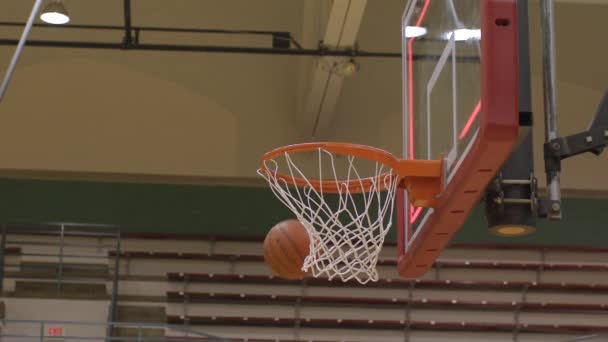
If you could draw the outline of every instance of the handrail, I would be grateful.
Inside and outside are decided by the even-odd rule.
[[[6,243],[6,226],[2,224],[1,228],[0,243],[0,292],[4,291],[5,266]]]
[[[17,245],[24,244],[28,245],[45,246],[56,246],[56,243],[50,242],[35,241],[19,240],[10,240],[5,243],[9,245]],[[102,248],[113,248],[116,246],[112,244],[80,244],[68,243],[64,243],[64,247],[79,247]]]
[[[576,337],[576,338],[563,341],[564,342],[572,342],[587,341],[591,341],[596,340],[602,338],[608,338],[608,335],[596,334],[592,334],[594,335],[588,335]]]
[[[69,267],[67,268],[78,270],[100,271],[113,270],[108,265],[102,264],[77,264],[68,262],[64,262],[64,267]],[[20,268],[26,266],[27,269],[56,269],[55,264],[45,265],[39,265],[33,264],[29,265],[25,265],[22,263],[17,263],[13,264],[9,263],[5,263],[5,267],[18,267]],[[33,256],[30,254],[20,254],[23,256]],[[38,261],[41,263],[45,263],[45,261]],[[55,254],[50,256],[56,256]],[[38,262],[37,260],[32,262]]]
[[[94,337],[80,336],[61,336],[60,340],[76,340],[99,341],[112,341],[116,340],[123,341],[147,341],[170,342],[183,342],[184,340],[178,337],[151,337],[137,336],[133,337],[125,336]],[[6,338],[23,339],[29,339],[40,338],[44,339],[49,338],[57,338],[54,336],[49,336],[45,335],[41,336],[33,335],[4,334],[3,334],[0,334],[0,337]],[[202,337],[200,341],[209,342],[213,342],[228,341],[230,340],[223,339],[219,340],[214,338]],[[194,341],[189,339],[188,341]]]
[[[510,323],[500,322],[455,321],[415,320],[410,319],[380,320],[328,318],[296,318],[229,316],[168,316],[168,321],[203,326],[213,325],[217,326],[280,327],[292,327],[297,325],[302,328],[321,329],[334,329],[338,327],[342,329],[367,329],[376,331],[385,330],[402,331],[406,328],[422,331],[484,332],[511,333],[515,331],[519,334],[526,333],[568,334],[591,333],[608,333],[608,326],[604,325],[572,324],[523,323],[517,322]]]
[[[76,254],[63,254],[64,259],[65,258],[89,258],[94,259],[96,258],[101,259],[107,259],[107,256],[98,255]],[[58,257],[59,255],[60,254],[39,253],[23,253],[23,252],[19,254],[22,256],[28,256],[47,257]]]
[[[132,327],[140,329],[147,328],[168,329],[180,333],[198,336],[205,342],[214,341],[228,342],[232,340],[222,338],[194,330],[185,328],[180,325],[157,323],[135,322],[117,322],[111,321],[107,322],[85,321],[39,320],[22,320],[0,319],[1,325],[14,324],[32,324],[41,327],[41,334],[36,335],[20,334],[7,334],[3,332],[7,329],[0,330],[0,337],[5,338],[40,338],[41,340],[55,336],[44,335],[44,327],[50,325],[65,325],[92,326],[107,327],[106,331],[111,331],[111,327]],[[61,336],[61,339],[68,340],[73,340],[77,339],[86,340],[124,340],[147,341],[183,341],[178,337],[146,337],[141,335],[136,337],[110,336],[101,336],[97,337],[85,336]],[[188,338],[191,341],[192,336]]]
[[[111,279],[105,278],[82,277],[68,276],[64,276],[64,280],[68,280],[72,284],[106,284]],[[37,283],[54,283],[49,280],[57,281],[57,277],[44,276],[13,276],[12,278],[23,280],[36,280]]]
[[[530,291],[540,290],[545,291],[573,291],[603,293],[608,293],[608,284],[581,283],[545,282],[523,281],[497,281],[479,280],[475,281],[461,280],[440,280],[420,279],[414,280],[402,278],[383,278],[376,282],[363,285],[356,283],[345,283],[325,278],[305,278],[301,280],[287,280],[273,276],[263,275],[195,273],[181,273],[169,272],[166,279],[170,282],[209,283],[255,284],[262,285],[268,284],[279,285],[289,285],[306,284],[306,286],[324,286],[358,288],[428,288],[451,289],[496,290],[500,291],[507,290],[521,290],[526,289]]]
[[[77,227],[86,228],[91,228],[108,229],[112,228],[116,229],[120,228],[120,226],[112,224],[86,223],[88,222],[67,222],[69,221],[61,222],[27,222],[23,221],[19,222],[15,222],[5,222],[8,227],[19,227],[18,230],[29,227],[56,229],[63,225],[64,227],[69,228]]]
[[[113,272],[111,300],[110,311],[110,321],[115,321],[117,318],[117,310],[118,292],[120,269],[120,255],[121,247],[120,234],[116,240],[116,250],[120,253],[114,259],[115,263]]]
[[[389,298],[367,297],[314,296],[306,295],[277,295],[249,293],[191,292],[177,292],[167,291],[167,299],[169,303],[181,303],[194,304],[209,303],[259,305],[291,305],[295,303],[310,306],[348,306],[364,308],[396,307],[401,308],[406,305],[412,308],[420,308],[424,309],[437,308],[452,310],[490,310],[511,311],[518,310],[526,312],[583,312],[608,313],[608,305],[602,304],[580,304],[557,302],[546,303],[537,301],[522,300],[504,301],[485,300],[414,298],[397,297]]]
[[[439,259],[435,262],[434,267],[441,268],[493,269],[535,270],[594,271],[608,271],[608,264],[599,262],[559,262],[531,261],[523,262],[506,260],[502,261],[475,259],[456,259],[452,260],[446,259]],[[142,259],[172,259],[228,261],[241,262],[264,262],[264,257],[260,254],[222,254],[198,253],[164,252],[125,251],[120,255],[125,258]],[[397,264],[396,258],[382,258],[378,260],[378,265],[383,266],[392,266]],[[116,256],[117,252],[112,250],[108,252],[110,256]]]
[[[40,261],[42,263],[50,261],[50,265],[31,263],[26,269],[39,270],[52,270],[52,277],[57,283],[57,288],[60,292],[66,279],[72,282],[76,279],[89,282],[94,281],[98,278],[103,278],[106,282],[111,274],[112,283],[111,298],[108,321],[115,321],[118,296],[120,258],[113,258],[115,262],[114,268],[107,264],[80,264],[72,259],[104,260],[108,262],[111,260],[106,252],[109,248],[114,248],[119,252],[121,247],[119,228],[113,233],[92,231],[97,229],[113,229],[118,227],[114,226],[94,224],[72,223],[56,223],[38,224],[33,230],[23,226],[19,229],[7,224],[2,225],[2,233],[0,244],[0,285],[4,281],[6,269],[14,268],[16,265],[6,263],[4,256],[6,244],[16,245],[16,243],[7,239],[7,234],[16,235],[39,235],[53,238],[54,242],[42,241],[17,241],[19,246],[44,246],[42,250],[30,252],[24,251],[20,253],[20,257],[41,257],[49,259]],[[99,244],[88,244],[66,243],[70,236],[83,236],[99,238]],[[70,271],[89,272],[101,271],[100,277],[85,277],[79,276],[75,277]],[[71,247],[94,249],[96,254],[76,252],[66,254],[66,249]],[[110,247],[108,239],[115,239],[116,243]],[[18,265],[23,272],[24,263]],[[49,251],[48,248],[57,248],[57,253],[55,250]],[[91,231],[81,231],[88,227]],[[45,281],[52,278],[44,277]]]
[[[56,236],[60,234],[52,231],[58,229],[53,227],[49,227],[47,228],[38,228],[35,230],[29,230],[25,229],[21,230],[8,230],[7,233],[21,235],[39,235]],[[66,236],[89,237],[101,237],[114,238],[119,234],[117,233],[96,232],[92,231],[88,232],[84,231],[69,231],[64,233]]]
[[[531,250],[538,251],[542,250],[560,252],[575,252],[608,253],[608,246],[559,245],[539,244],[507,243],[474,243],[454,242],[449,245],[449,248],[458,249],[488,249],[511,250]],[[177,241],[184,240],[211,241],[220,242],[263,242],[263,236],[241,236],[214,234],[186,234],[164,233],[135,233],[121,232],[122,239],[161,240],[173,240]],[[50,230],[57,229],[60,223],[39,224],[36,229],[41,231],[28,231],[26,227],[23,227],[29,223],[9,223],[5,225],[9,228],[9,233],[26,235],[39,234],[46,234]],[[116,229],[119,227],[112,225],[101,225],[81,223],[66,223],[65,227],[89,227],[93,229]],[[85,231],[67,233],[67,235],[78,236],[100,236],[115,237],[118,233],[109,233]],[[397,242],[391,241],[386,241],[384,246],[395,246]]]

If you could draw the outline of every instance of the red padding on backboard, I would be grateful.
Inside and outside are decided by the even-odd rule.
[[[401,276],[412,278],[419,277],[426,273],[454,235],[465,222],[473,208],[477,205],[487,186],[509,156],[517,140],[519,125],[519,78],[518,43],[517,0],[481,0],[482,28],[482,57],[481,61],[482,77],[480,125],[478,138],[451,181],[438,199],[436,208],[418,234],[405,253],[403,228],[399,230],[398,245],[400,253],[398,267]],[[400,209],[398,217],[399,227],[404,227],[404,213]],[[403,205],[403,194],[400,193],[398,199]]]

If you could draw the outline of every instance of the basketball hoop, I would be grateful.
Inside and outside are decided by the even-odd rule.
[[[314,277],[325,276],[331,279],[338,277],[343,281],[355,279],[361,283],[378,280],[376,265],[383,242],[392,224],[394,203],[397,188],[407,189],[414,206],[433,207],[437,196],[443,189],[443,162],[439,160],[402,160],[383,150],[367,146],[347,143],[324,142],[291,145],[272,150],[261,158],[261,168],[257,171],[269,184],[276,197],[292,211],[307,230],[310,240],[310,254],[306,257],[302,270],[311,272]]]

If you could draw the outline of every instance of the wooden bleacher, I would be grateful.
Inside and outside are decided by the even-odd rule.
[[[384,332],[397,336],[405,332],[430,334],[451,333],[454,341],[463,341],[473,334],[492,334],[506,338],[515,334],[534,336],[536,340],[591,334],[608,332],[608,248],[593,247],[454,244],[435,265],[429,275],[415,281],[384,274],[380,281],[364,285],[320,278],[308,278],[297,281],[284,280],[271,275],[263,263],[260,239],[205,237],[173,240],[150,235],[145,236],[127,236],[122,243],[124,249],[119,253],[111,248],[100,249],[99,253],[107,257],[108,265],[112,265],[116,257],[120,258],[119,304],[126,306],[147,306],[166,311],[166,322],[206,330],[220,328],[220,333],[237,340],[248,341],[344,341],[336,333],[352,334],[356,341],[366,341],[367,335],[358,332]],[[379,262],[380,269],[391,270],[396,266],[395,258],[386,253]],[[357,319],[343,313],[353,311],[366,315],[370,319]],[[19,256],[20,246],[11,246],[11,255]],[[381,341],[404,340],[388,336]],[[18,273],[6,274],[10,279],[17,279]],[[479,258],[497,255],[502,258]],[[321,309],[325,314],[316,316]]]

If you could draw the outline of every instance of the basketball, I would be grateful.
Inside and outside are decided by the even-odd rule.
[[[299,221],[294,219],[290,219],[277,223],[267,234],[263,245],[264,257],[265,261],[275,275],[287,279],[302,279],[306,274],[302,269],[304,260],[309,253],[309,237],[305,227]]]

